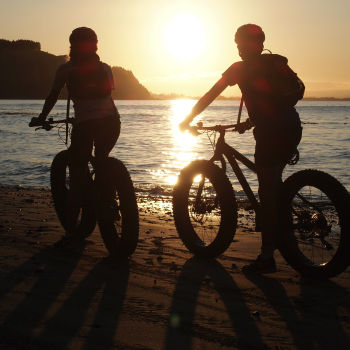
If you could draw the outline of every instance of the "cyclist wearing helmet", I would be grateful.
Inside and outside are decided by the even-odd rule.
[[[96,182],[101,200],[108,200],[112,190],[106,186],[108,173],[104,169],[104,162],[118,139],[120,131],[120,117],[111,95],[111,90],[115,88],[111,68],[106,64],[101,62],[99,57],[96,53],[97,49],[97,35],[91,28],[80,27],[73,30],[69,38],[70,44],[70,60],[58,68],[51,90],[45,101],[41,114],[30,122],[30,126],[40,125],[44,122],[57,100],[62,89],[66,84],[69,95],[74,104],[75,122],[73,126],[69,151],[70,159],[70,188],[67,209],[68,230],[66,234],[66,239],[74,236],[76,222],[86,185],[82,179],[85,179],[84,172],[91,155],[93,147],[95,145],[96,169]]]
[[[273,256],[279,232],[278,217],[278,198],[282,181],[282,173],[285,166],[295,153],[301,138],[302,129],[298,113],[294,107],[298,99],[302,98],[304,86],[287,64],[287,58],[274,54],[262,54],[265,36],[260,26],[252,24],[247,24],[238,28],[235,38],[239,54],[242,60],[233,64],[222,74],[222,78],[199,100],[190,113],[179,126],[182,130],[191,129],[190,122],[199,114],[228,86],[238,85],[248,112],[249,119],[240,126],[240,133],[254,126],[253,133],[256,141],[255,156],[259,186],[259,195],[262,213],[262,241],[260,254],[253,263],[245,267],[245,270],[263,273],[276,271],[275,261]]]

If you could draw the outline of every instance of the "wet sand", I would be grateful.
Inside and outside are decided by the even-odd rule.
[[[140,197],[140,239],[137,249],[128,262],[117,264],[110,260],[97,230],[79,247],[54,248],[53,244],[61,238],[63,233],[52,206],[50,192],[46,189],[29,189],[1,186],[0,191],[0,350],[19,349],[264,349],[350,349],[350,269],[327,282],[304,281],[277,253],[278,273],[262,276],[247,276],[240,269],[257,255],[259,244],[259,233],[253,232],[253,223],[248,213],[240,212],[240,227],[229,249],[216,261],[203,261],[193,258],[178,238],[171,214],[171,207],[159,197]]]

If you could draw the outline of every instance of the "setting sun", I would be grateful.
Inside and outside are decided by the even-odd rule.
[[[165,30],[164,37],[165,43],[169,51],[176,57],[181,60],[188,60],[198,56],[203,48],[205,40],[205,34],[203,26],[198,19],[190,14],[185,13],[176,17],[171,21],[170,21]]]

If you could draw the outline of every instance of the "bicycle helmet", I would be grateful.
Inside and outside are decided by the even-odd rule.
[[[248,42],[254,42],[262,44],[265,40],[265,35],[260,26],[253,24],[247,24],[240,26],[237,30],[235,36],[235,43],[240,44]]]
[[[84,27],[80,27],[73,30],[69,38],[69,41],[71,45],[73,45],[82,42],[91,42],[96,43],[98,42],[96,33],[90,28]]]

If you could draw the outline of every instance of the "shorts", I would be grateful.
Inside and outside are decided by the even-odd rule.
[[[272,129],[255,128],[253,132],[256,142],[255,155],[255,164],[260,167],[264,167],[285,166],[293,156],[297,150],[297,146],[299,145],[302,135],[302,128],[299,124],[292,127],[275,129],[271,128]]]
[[[70,164],[72,165],[81,166],[88,163],[92,154],[93,146],[95,146],[95,158],[107,158],[110,152],[116,143],[120,133],[120,120],[119,115],[113,115],[105,118],[88,120],[84,122],[76,124],[73,127],[71,140],[71,144],[69,149],[70,153]]]

